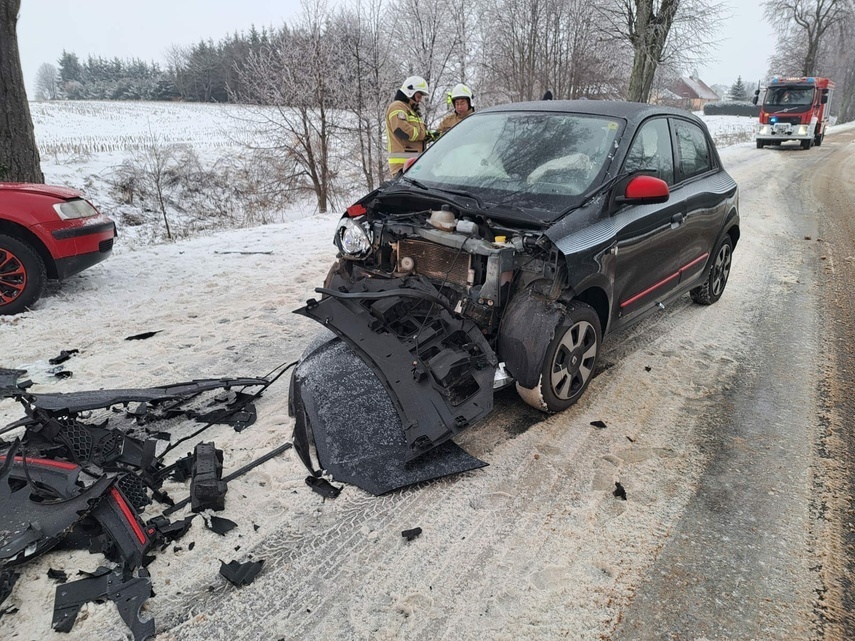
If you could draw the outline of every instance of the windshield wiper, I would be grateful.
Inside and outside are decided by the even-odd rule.
[[[430,187],[410,177],[405,176],[401,179],[416,187],[428,191],[435,191],[465,197],[474,200],[481,210],[485,209],[484,201],[478,196],[468,191],[446,189],[437,187]]]

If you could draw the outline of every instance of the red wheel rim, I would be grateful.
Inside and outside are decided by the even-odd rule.
[[[27,272],[21,260],[9,250],[0,248],[0,306],[8,304],[15,300],[23,291],[27,284]]]

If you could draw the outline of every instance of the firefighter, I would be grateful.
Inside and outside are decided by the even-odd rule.
[[[429,94],[428,82],[420,76],[411,76],[406,79],[396,93],[394,101],[388,106],[385,117],[387,134],[388,163],[392,176],[397,175],[404,167],[408,159],[417,157],[425,150],[425,142],[435,139],[435,134],[429,131],[421,118],[418,108],[424,97]]]
[[[474,112],[474,108],[472,102],[474,95],[470,88],[464,84],[460,83],[455,86],[449,94],[449,98],[454,110],[443,118],[438,127],[438,134],[443,134]]]

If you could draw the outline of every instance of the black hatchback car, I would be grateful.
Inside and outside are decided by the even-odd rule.
[[[493,388],[512,380],[525,402],[545,411],[562,411],[578,400],[592,379],[604,338],[686,292],[700,305],[716,302],[725,288],[739,235],[738,187],[724,169],[704,122],[684,111],[637,103],[590,101],[548,101],[504,105],[481,110],[454,127],[401,174],[348,208],[335,233],[339,256],[320,292],[323,296],[298,311],[319,321],[341,338],[372,368],[396,405],[412,459],[443,442],[491,411]]]

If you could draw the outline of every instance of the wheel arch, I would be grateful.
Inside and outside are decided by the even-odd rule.
[[[58,279],[58,274],[55,262],[50,252],[38,236],[23,226],[7,220],[0,219],[0,234],[4,234],[15,238],[30,245],[36,252],[42,260],[45,266],[48,278],[53,279]]]
[[[595,310],[600,322],[600,328],[602,337],[606,335],[610,316],[610,301],[608,295],[604,289],[598,286],[592,286],[575,295],[572,300],[583,302],[587,304]]]

